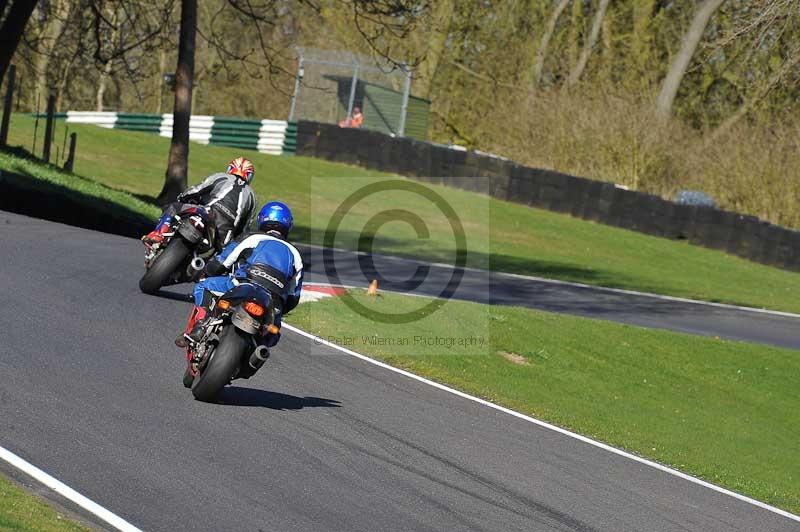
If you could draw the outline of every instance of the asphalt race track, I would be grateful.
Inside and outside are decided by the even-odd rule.
[[[752,311],[728,306],[719,306],[655,297],[644,294],[623,293],[592,287],[585,287],[507,275],[478,270],[464,270],[463,277],[452,298],[491,304],[511,305],[613,321],[646,327],[667,329],[687,333],[800,349],[800,318]],[[307,279],[356,286],[367,286],[370,280],[378,278],[383,289],[405,292],[412,288],[415,293],[434,296],[440,294],[453,275],[453,267],[445,265],[428,265],[422,262],[376,255],[366,261],[366,255],[344,250],[337,250],[325,261],[321,248],[298,245],[309,266]]]
[[[138,241],[0,212],[2,340],[0,344],[0,444],[144,530],[367,530],[483,530],[488,531],[577,530],[798,530],[795,521],[655,469],[313,343],[303,336],[287,333],[266,367],[251,381],[236,381],[219,405],[199,404],[180,383],[184,360],[171,341],[184,324],[189,307],[175,297],[149,297],[138,292],[142,250]]]

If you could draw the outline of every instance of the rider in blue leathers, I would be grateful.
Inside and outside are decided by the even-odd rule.
[[[207,264],[205,271],[210,276],[197,283],[194,292],[195,305],[184,333],[175,342],[180,347],[188,347],[196,340],[193,335],[200,332],[210,304],[214,297],[221,295],[248,278],[248,271],[252,272],[251,268],[257,266],[259,284],[269,289],[272,294],[275,307],[275,325],[280,327],[281,317],[296,307],[299,302],[303,278],[303,265],[301,257],[296,248],[286,240],[293,225],[293,216],[288,206],[280,202],[269,202],[263,206],[257,217],[258,232],[247,234],[228,244],[219,255]],[[279,341],[280,333],[264,338],[266,347],[272,347]]]

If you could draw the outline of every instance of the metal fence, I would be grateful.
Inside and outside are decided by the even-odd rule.
[[[354,127],[352,119],[359,110],[364,119],[360,127],[379,131],[393,136],[423,138],[427,137],[427,113],[430,102],[410,95],[412,72],[407,68],[386,64],[348,52],[322,50],[310,48],[297,48],[298,58],[295,85],[288,121],[306,120],[325,123],[338,124],[344,127]]]

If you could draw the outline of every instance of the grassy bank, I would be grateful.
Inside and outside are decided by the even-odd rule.
[[[45,165],[20,150],[15,152],[0,152],[0,169],[14,174],[33,178],[35,179],[19,179],[15,177],[3,176],[2,182],[9,183],[33,191],[56,194],[67,195],[78,201],[82,201],[87,208],[93,208],[109,213],[122,208],[129,216],[150,219],[159,216],[161,211],[156,206],[135,197],[130,194],[111,187],[99,181],[64,172],[55,166]]]
[[[473,266],[585,283],[788,311],[800,312],[800,274],[748,262],[724,253],[579,220],[564,215],[495,200],[479,194],[433,186],[429,187],[450,204],[461,220],[467,240],[468,263]],[[257,169],[255,187],[260,199],[279,198],[291,204],[296,212],[296,240],[321,243],[332,214],[347,196],[365,186],[386,180],[388,176],[354,167],[309,158],[273,156],[222,147],[192,144],[190,152],[190,183],[222,168],[233,155],[242,153],[254,160]],[[79,134],[76,173],[91,181],[150,200],[160,192],[169,141],[156,135],[73,125],[68,126]],[[357,204],[344,218],[334,241],[335,246],[354,249],[364,247],[362,228],[375,214],[388,208],[417,214],[431,231],[421,239],[408,223],[396,221],[374,225],[375,251],[427,258],[439,261],[453,261],[454,247],[452,226],[434,205],[414,194],[395,190],[381,192]],[[14,114],[9,142],[31,148],[33,133],[33,118]],[[110,202],[131,202],[130,196],[110,198]],[[65,123],[58,123],[57,138],[63,135]],[[28,168],[26,172],[41,179],[38,170]],[[150,206],[145,209],[155,218],[156,211]],[[12,163],[0,158],[2,167]]]
[[[379,323],[352,312],[341,299],[330,299],[302,305],[287,320],[296,326],[391,364],[658,461],[718,484],[796,513],[800,512],[800,463],[794,458],[800,454],[800,393],[796,381],[800,368],[797,352],[767,346],[719,340],[523,309],[449,301],[443,309],[406,327]],[[419,308],[426,300],[385,293],[376,298],[351,290],[354,299],[372,311],[396,313]],[[429,338],[456,339],[449,348],[447,341],[429,342]]]
[[[11,482],[0,476],[0,530],[7,531],[75,532],[89,530],[83,526],[66,518],[42,501],[26,493]]]

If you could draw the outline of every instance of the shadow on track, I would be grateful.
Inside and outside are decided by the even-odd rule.
[[[233,386],[225,387],[219,399],[219,405],[232,406],[261,407],[276,410],[300,410],[304,408],[319,407],[331,407],[336,408],[341,407],[341,403],[337,400],[314,397],[301,397],[263,390]]]
[[[631,278],[620,271],[592,268],[575,263],[532,259],[528,257],[469,249],[469,266],[485,270],[553,278],[596,285],[646,290],[650,288],[642,279]],[[384,234],[376,235],[359,231],[352,231],[340,228],[335,235],[335,247],[353,250],[341,258],[352,260],[353,272],[361,272],[359,257],[352,253],[356,251],[376,254],[376,261],[383,252],[389,256],[403,257],[424,262],[453,264],[455,256],[454,243],[433,243],[429,240],[405,239],[393,238]],[[328,275],[332,273],[319,248],[308,248],[303,245],[310,243],[319,244],[326,239],[326,230],[297,224],[293,228],[293,241],[300,249],[306,271]],[[367,265],[364,275],[370,279],[374,278],[375,271]],[[337,262],[336,267],[341,271],[348,269]],[[382,271],[386,276],[391,270],[391,264],[388,271]],[[403,273],[410,271],[406,268]]]

